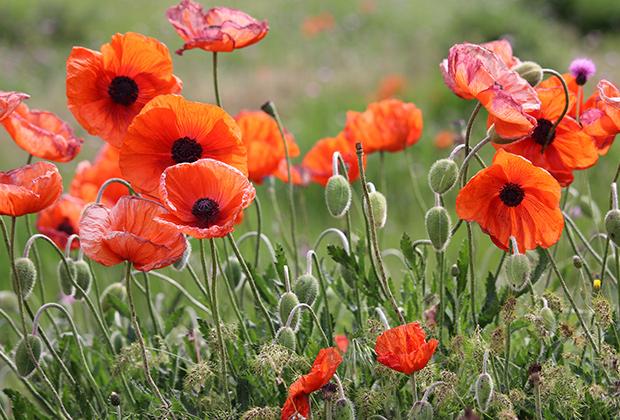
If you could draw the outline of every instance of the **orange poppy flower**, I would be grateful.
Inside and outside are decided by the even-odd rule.
[[[434,139],[434,144],[436,148],[440,149],[444,149],[452,147],[455,143],[457,134],[450,130],[443,130],[438,132]]]
[[[576,82],[576,78],[569,73],[564,73],[562,77],[568,87],[569,97],[569,108],[567,114],[568,115],[574,118],[576,117],[577,105],[577,101],[579,86]],[[563,86],[560,80],[556,76],[545,79],[537,85],[536,89],[553,88],[561,89],[563,95]],[[581,114],[584,109],[582,97],[582,102],[580,105]]]
[[[503,250],[508,251],[511,236],[515,237],[520,253],[539,247],[548,248],[558,241],[563,229],[564,221],[559,205],[561,190],[559,183],[545,170],[531,164],[528,160],[500,149],[494,157],[493,164],[477,173],[458,194],[456,201],[456,212],[461,219],[471,222],[475,221],[491,238],[494,243]]]
[[[489,112],[491,121],[495,124],[495,131],[502,137],[507,139],[518,138],[531,134],[536,124],[536,120],[527,113],[540,108],[540,103],[534,90],[525,79],[519,76],[516,72],[509,69],[499,56],[490,50],[478,45],[470,44],[458,44],[451,48],[447,59],[443,60],[440,66],[446,85],[456,94],[465,99],[477,99]]]
[[[504,39],[498,40],[487,42],[479,45],[493,52],[505,63],[508,68],[511,68],[520,63],[519,59],[513,55],[513,51],[510,42]]]
[[[19,216],[38,212],[49,206],[60,197],[62,190],[62,179],[55,165],[48,162],[37,162],[6,172],[0,172],[0,215]]]
[[[167,19],[185,42],[182,48],[175,52],[180,55],[186,50],[197,48],[214,52],[227,52],[246,47],[258,42],[266,36],[269,30],[268,21],[259,21],[239,10],[225,7],[215,7],[205,12],[202,5],[192,0],[183,0],[176,6],[170,7],[166,13]]]
[[[340,133],[335,137],[331,137],[320,139],[305,156],[302,162],[302,168],[309,176],[311,180],[324,186],[333,174],[333,154],[338,151],[342,157],[347,169],[350,182],[357,180],[359,176],[359,170],[358,161],[356,153],[355,144],[350,141],[345,137],[344,133]]]
[[[531,136],[506,145],[493,145],[497,148],[502,148],[511,153],[523,156],[535,165],[544,168],[554,176],[563,187],[569,185],[574,179],[572,171],[591,167],[598,161],[598,154],[593,141],[573,118],[567,115],[562,120],[551,137],[549,137],[551,128],[562,112],[565,105],[565,96],[562,88],[538,88],[536,90],[542,104],[541,109],[530,113],[537,121],[537,125]]]
[[[335,25],[335,20],[333,15],[329,12],[325,12],[318,15],[306,17],[303,21],[301,27],[301,31],[306,37],[310,38],[314,37],[319,34],[333,29]]]
[[[108,180],[112,178],[123,178],[119,166],[119,150],[108,144],[104,144],[100,150],[92,163],[88,161],[83,161],[78,164],[75,175],[70,185],[70,194],[81,199],[87,203],[94,202],[101,186]],[[101,201],[105,204],[111,206],[117,202],[119,198],[129,193],[127,187],[118,183],[112,183],[107,186]]]
[[[113,207],[109,208],[102,204],[92,203],[83,210],[79,225],[81,248],[88,257],[105,266],[112,266],[127,261],[133,264],[136,269],[142,271],[149,271],[167,266],[178,260],[182,255],[186,246],[186,241],[183,235],[173,228],[158,222],[157,219],[167,212],[159,203],[133,196],[123,196]]]
[[[288,396],[281,411],[281,420],[289,420],[295,416],[300,414],[304,418],[309,418],[310,410],[309,395],[313,392],[318,390],[329,382],[342,362],[342,357],[339,350],[333,347],[320,350],[309,373],[301,377],[291,384]]]
[[[156,194],[161,175],[166,168],[179,163],[194,162],[203,158],[212,158],[231,165],[247,176],[247,152],[242,140],[240,130],[234,119],[222,109],[214,105],[192,102],[176,95],[161,95],[148,103],[130,125],[120,153],[120,166],[123,176],[137,189],[145,193]]]
[[[243,210],[248,207],[255,197],[256,191],[247,178],[238,170],[222,162],[211,159],[202,159],[192,163],[184,163],[172,166],[166,169],[161,177],[159,195],[163,204],[170,212],[159,216],[160,221],[170,227],[196,238],[211,238],[222,237],[233,231],[235,225],[241,222]]]
[[[8,92],[0,91],[0,121],[1,121],[14,111],[22,102],[24,100],[29,98],[30,96],[24,93],[11,91]]]
[[[378,86],[376,95],[376,99],[380,101],[386,99],[392,98],[400,93],[405,89],[407,82],[405,78],[401,75],[397,74],[393,74],[387,76],[380,81]]]
[[[301,165],[295,165],[291,164],[291,176],[293,184],[299,186],[307,186],[310,182],[310,175],[306,169]],[[288,184],[288,171],[286,159],[282,159],[279,164],[274,176],[283,182]]]
[[[413,322],[408,324],[403,325],[387,330],[380,335],[377,339],[375,347],[378,362],[392,369],[409,375],[424,368],[432,357],[439,342],[435,339],[426,340],[426,335],[418,322]]]
[[[181,92],[182,82],[173,73],[173,63],[167,47],[158,40],[136,33],[129,32],[125,34],[115,34],[109,43],[102,45],[100,52],[81,47],[74,47],[67,61],[66,93],[69,108],[77,120],[90,134],[98,136],[116,147],[120,146],[130,123],[148,101],[161,94],[176,93]]]
[[[272,175],[276,172],[280,163],[285,157],[285,152],[284,145],[277,124],[274,119],[267,114],[261,111],[242,111],[235,118],[235,119],[241,130],[243,141],[247,150],[248,171],[250,180],[260,184],[265,177]],[[300,152],[292,134],[285,132],[289,155],[292,158],[298,156]]]
[[[79,233],[79,223],[82,210],[85,204],[81,199],[71,196],[67,194],[63,194],[55,203],[40,212],[37,219],[36,226],[39,232],[49,237],[62,249],[66,246],[67,240],[70,235]],[[79,246],[78,241],[72,241],[72,250]]]
[[[369,104],[365,112],[348,112],[344,133],[352,143],[361,142],[366,154],[381,151],[397,152],[415,144],[421,136],[423,126],[422,113],[413,103],[406,103],[396,99],[388,99]]]
[[[586,109],[581,118],[581,122],[584,126],[585,132],[593,138],[600,155],[606,154],[612,144],[615,137],[620,131],[620,92],[617,87],[607,80],[601,80],[597,86],[597,90],[585,104]]]
[[[75,136],[72,128],[54,114],[46,111],[31,110],[23,103],[15,108],[13,112],[3,119],[2,123],[9,134],[18,146],[30,154],[39,158],[59,162],[69,162],[79,153],[83,140]]]
[[[337,349],[338,348],[341,353],[346,353],[348,349],[349,345],[349,341],[347,337],[344,335],[337,335],[333,338],[336,344]]]

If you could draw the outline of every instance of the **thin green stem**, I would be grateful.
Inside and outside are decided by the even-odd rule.
[[[147,305],[151,318],[155,332],[158,336],[163,337],[159,321],[155,313],[154,307],[153,305],[149,279],[147,272],[142,272],[142,276],[144,281],[145,293],[146,295]]]
[[[439,329],[439,333],[440,341],[443,337],[443,329],[445,320],[445,316],[444,318],[446,308],[445,301],[445,295],[444,274],[445,270],[444,263],[444,253],[440,251],[441,252],[436,252],[436,256],[438,267],[439,272],[440,304]]]
[[[257,225],[257,230],[255,250],[254,269],[257,270],[259,263],[260,247],[262,230],[262,217],[261,204],[257,193],[254,199],[254,203],[256,211]]]
[[[466,156],[470,154],[470,141],[471,133],[473,129],[473,125],[476,118],[482,106],[482,105],[479,101],[475,107],[470,116],[467,123],[466,128],[464,141],[465,151]],[[461,185],[463,186],[467,179],[467,165],[462,170],[461,179],[462,181]]]
[[[476,284],[475,277],[474,260],[473,235],[472,228],[470,222],[467,222],[466,224],[469,260],[469,264],[470,284],[470,299],[473,325],[475,326],[478,325],[477,315],[475,303]]]
[[[218,53],[213,51],[212,56],[212,70],[213,76],[214,92],[217,106],[222,107],[222,103],[219,91],[218,74]]]

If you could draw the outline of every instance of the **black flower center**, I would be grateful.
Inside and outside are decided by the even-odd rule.
[[[192,214],[208,226],[214,224],[218,217],[220,211],[218,203],[212,199],[208,198],[200,198],[193,204],[192,209]]]
[[[58,224],[56,229],[61,232],[65,233],[69,236],[75,233],[75,231],[73,227],[68,218],[64,218],[62,222]]]
[[[126,76],[118,76],[113,79],[108,87],[108,93],[112,101],[120,105],[129,106],[137,101],[139,90],[137,83],[132,79]]]
[[[579,72],[576,77],[576,83],[581,86],[585,85],[587,81],[587,76],[584,71],[580,72]]]
[[[183,137],[176,140],[173,144],[171,152],[173,160],[177,163],[191,163],[201,159],[203,150],[201,145],[195,140],[188,137]]]
[[[515,207],[519,205],[525,197],[525,193],[521,186],[517,184],[513,183],[506,183],[502,188],[499,195],[500,198],[505,205],[509,207]]]
[[[546,119],[537,119],[537,125],[533,132],[532,137],[536,143],[540,144],[543,148],[551,144],[555,137],[555,133],[552,134],[550,138],[549,134],[553,126],[552,122]]]

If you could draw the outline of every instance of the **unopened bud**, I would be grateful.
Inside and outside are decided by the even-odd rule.
[[[349,209],[351,204],[352,196],[351,188],[349,183],[343,175],[333,175],[327,182],[325,190],[325,200],[329,213],[334,217],[339,218],[345,215]]]
[[[385,196],[381,193],[377,191],[373,191],[369,193],[369,197],[370,209],[372,213],[374,221],[375,227],[379,229],[384,227],[386,223],[387,217],[387,202]]]
[[[19,306],[16,294],[10,291],[0,291],[0,309],[1,309],[7,312],[18,312]]]
[[[284,326],[278,331],[276,335],[278,344],[282,345],[282,346],[287,348],[294,352],[296,348],[296,338],[295,333],[292,328]]]
[[[186,246],[184,251],[180,258],[172,264],[173,269],[177,270],[175,271],[180,271],[184,270],[188,263],[191,256],[192,250],[191,244],[186,238]]]
[[[243,276],[242,268],[239,262],[235,256],[231,256],[226,262],[223,269],[227,276],[228,280],[232,287],[236,287],[241,281]]]
[[[422,400],[414,403],[413,407],[409,413],[408,418],[410,420],[432,420],[434,416],[433,409],[430,403],[424,400]]]
[[[510,144],[514,142],[519,139],[519,137],[509,138],[505,138],[499,135],[495,129],[495,125],[491,125],[487,130],[487,135],[489,138],[491,143],[502,145]]]
[[[23,257],[15,260],[15,275],[17,280],[20,284],[21,292],[23,299],[27,299],[31,295],[33,290],[36,283],[37,275],[37,271],[35,266],[33,262],[28,258]]]
[[[125,342],[124,338],[118,331],[114,331],[111,335],[110,337],[115,353],[119,353],[124,346]]]
[[[543,321],[544,326],[547,331],[552,334],[555,333],[556,327],[556,320],[553,311],[546,305],[540,310],[539,315]]]
[[[76,279],[76,271],[74,263],[76,263],[72,259],[68,258],[66,260],[66,266],[63,260],[59,261],[57,269],[58,276],[61,289],[64,294],[69,296],[73,295],[75,290],[73,284]]]
[[[583,263],[582,259],[578,255],[574,255],[573,258],[572,263],[573,261],[573,265],[576,269],[580,269],[583,267]]]
[[[110,395],[109,400],[111,405],[115,407],[116,407],[120,406],[121,402],[121,400],[120,395],[115,392],[112,392]]]
[[[482,412],[486,411],[493,396],[494,386],[493,381],[491,377],[488,373],[484,372],[478,376],[475,385],[475,398],[479,407]]]
[[[15,357],[15,365],[18,372],[22,377],[28,377],[35,369],[39,362],[42,350],[42,346],[40,338],[34,335],[28,334],[20,341],[16,348]]]
[[[311,306],[315,301],[319,291],[319,284],[317,279],[311,274],[304,274],[299,276],[294,284],[293,289],[298,298],[300,302]]]
[[[355,412],[354,407],[352,403],[349,399],[345,398],[339,398],[335,403],[333,409],[333,420],[355,420]]]
[[[74,263],[74,265],[76,276],[76,282],[87,295],[89,291],[92,281],[92,275],[89,267],[87,263],[83,260],[79,260]],[[75,298],[79,300],[85,297],[79,290],[75,290]]]
[[[261,107],[261,110],[269,115],[273,118],[275,118],[276,113],[275,108],[275,104],[271,101],[267,101],[269,102],[265,102]]]
[[[543,71],[540,65],[534,62],[530,61],[525,61],[513,67],[512,70],[514,70],[532,86],[536,86],[542,81],[543,77]]]
[[[127,291],[124,285],[120,282],[116,282],[109,285],[102,293],[100,299],[101,307],[104,312],[106,312],[111,309],[118,310],[117,305],[117,301],[123,302],[127,297]]]
[[[454,277],[458,277],[460,274],[460,270],[457,264],[453,264],[451,267],[451,275]]]
[[[436,206],[428,210],[425,217],[425,223],[428,236],[435,250],[439,252],[445,250],[450,238],[450,234],[451,224],[450,217],[446,209],[440,206]]]
[[[300,302],[296,294],[291,292],[285,292],[280,298],[278,306],[278,310],[280,318],[281,325],[286,325],[292,311]],[[291,325],[289,326],[295,330],[297,328],[299,320],[299,311],[298,309],[292,319]]]
[[[437,194],[443,194],[450,190],[456,183],[459,172],[458,164],[452,159],[447,158],[445,159],[441,159],[435,162],[430,168],[428,178],[429,185],[432,191]]]
[[[612,209],[606,214],[605,219],[605,224],[609,239],[613,241],[616,246],[620,246],[620,210],[616,209]]]
[[[524,254],[512,254],[507,257],[506,264],[506,273],[509,285],[513,291],[518,292],[522,291],[529,283],[531,272],[531,266],[528,257]]]

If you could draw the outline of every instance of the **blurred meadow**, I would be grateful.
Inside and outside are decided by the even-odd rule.
[[[437,148],[435,141],[439,132],[453,129],[455,120],[466,119],[475,104],[458,98],[444,85],[438,65],[453,44],[465,41],[482,42],[504,37],[510,39],[516,56],[565,72],[572,58],[590,56],[598,67],[596,79],[620,80],[620,2],[612,0],[469,0],[422,1],[418,0],[293,0],[223,1],[216,5],[241,8],[259,19],[268,19],[271,30],[263,42],[242,51],[220,55],[220,88],[225,109],[233,115],[242,109],[258,109],[267,99],[276,102],[286,128],[294,134],[303,154],[321,137],[334,136],[344,127],[346,110],[363,110],[367,103],[389,94],[416,104],[424,113],[424,131],[421,140],[404,154],[385,154],[383,166],[379,154],[368,158],[368,178],[380,185],[380,168],[384,168],[385,191],[389,205],[388,223],[381,237],[385,248],[397,247],[404,231],[414,238],[425,237],[423,211],[415,202],[408,165],[428,207],[433,201],[425,176],[432,162],[447,155],[450,149]],[[77,162],[91,158],[104,142],[87,134],[72,117],[65,104],[65,61],[73,45],[97,49],[115,33],[133,31],[161,39],[173,53],[183,43],[165,18],[165,9],[174,3],[169,0],[0,0],[0,89],[29,92],[28,106],[56,112],[86,139],[80,157],[59,167],[68,186]],[[174,57],[175,73],[184,80],[184,95],[191,100],[213,102],[210,55],[196,49]],[[311,246],[328,216],[323,201],[323,188],[312,184],[297,195],[303,245]],[[593,168],[576,174],[575,188],[591,188],[599,204],[605,203],[607,189],[596,188],[611,179],[620,154],[616,146]],[[0,132],[0,169],[5,170],[24,164],[27,157],[4,132]],[[478,236],[478,252],[487,256],[481,270],[501,253],[490,254],[490,239]],[[7,289],[8,267],[5,252],[0,254],[2,272],[1,289]],[[238,234],[254,229],[254,211],[250,211]],[[279,228],[266,203],[267,231]],[[282,198],[280,206],[287,217],[283,183],[275,183]],[[477,122],[474,139],[481,138],[484,123]],[[453,209],[455,191],[447,195],[448,209]],[[267,202],[266,185],[258,187],[259,195]],[[56,289],[55,282],[49,282],[48,291]],[[20,228],[22,247],[26,231]],[[588,96],[593,86],[585,86]],[[202,2],[208,8],[217,4]]]

